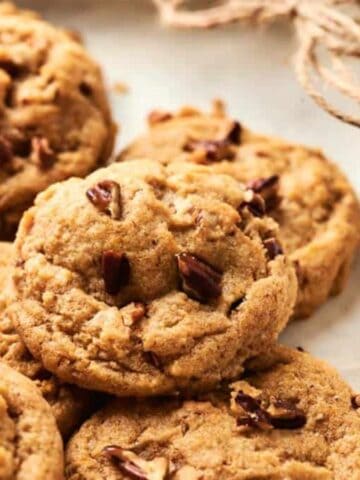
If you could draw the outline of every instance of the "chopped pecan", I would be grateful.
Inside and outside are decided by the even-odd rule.
[[[222,291],[221,286],[222,274],[196,256],[186,252],[184,252],[176,255],[179,273],[182,281],[182,288],[189,296],[205,302],[219,297]]]
[[[270,403],[264,402],[268,405],[266,408],[262,406],[262,402],[260,398],[254,398],[240,390],[235,397],[235,402],[242,407],[244,414],[239,416],[237,413],[237,422],[238,426],[256,427],[263,430],[267,430],[272,428],[279,429],[295,429],[302,428],[306,423],[307,419],[303,410],[299,409],[294,401],[290,400],[281,400],[272,398]]]
[[[265,203],[262,197],[262,196],[259,195],[250,190],[246,192],[245,193],[245,197],[244,201],[241,202],[239,209],[239,211],[244,210],[242,209],[247,208],[254,216],[258,217],[262,217],[265,213]]]
[[[240,390],[235,397],[235,401],[238,405],[242,407],[244,414],[237,417],[237,422],[238,426],[254,427],[263,430],[268,430],[272,428],[271,419],[269,415],[261,406],[260,400],[254,398]]]
[[[159,110],[154,110],[149,113],[148,117],[148,121],[149,125],[156,125],[154,124],[165,122],[173,118],[172,114],[168,112]]]
[[[32,151],[32,155],[35,163],[39,168],[43,169],[47,169],[53,166],[56,160],[56,154],[52,149],[49,144],[48,139],[41,137],[33,137],[31,143]]]
[[[280,204],[279,189],[279,175],[273,175],[266,178],[261,178],[255,179],[247,183],[247,188],[251,190],[256,193],[260,194],[264,199],[266,208],[266,212],[270,212],[276,208]]]
[[[277,175],[273,175],[268,177],[255,179],[248,182],[247,187],[257,193],[261,193],[265,191],[267,189],[273,187],[278,184],[279,180],[279,176]]]
[[[304,411],[300,409],[296,406],[295,402],[288,400],[277,400],[275,399],[270,405],[267,411],[270,416],[272,426],[277,429],[296,429],[301,428],[305,425],[307,420]]]
[[[213,162],[221,161],[227,159],[232,159],[234,156],[234,152],[231,143],[227,140],[190,140],[185,144],[183,148],[187,152],[203,151],[205,155],[206,160]]]
[[[232,124],[230,129],[225,138],[227,140],[233,144],[238,145],[240,145],[241,141],[242,128],[240,123],[236,121],[235,120]]]
[[[360,394],[356,394],[351,397],[351,404],[354,409],[359,409],[360,407]]]
[[[129,283],[130,275],[130,264],[126,254],[122,253],[118,253],[112,250],[107,251],[103,252],[102,259],[102,275],[104,280],[105,286],[105,290],[108,294],[113,295],[118,294],[121,289]]]
[[[278,256],[283,254],[283,250],[282,248],[275,238],[268,238],[263,241],[264,246],[266,250],[268,258],[272,260]]]
[[[111,180],[104,180],[95,185],[87,190],[86,194],[91,203],[95,206],[102,212],[108,215],[114,219],[119,219],[122,213],[121,196],[121,191],[120,186],[118,183]]]
[[[103,449],[102,454],[111,460],[115,462],[120,472],[134,480],[165,480],[169,472],[169,461],[163,457],[158,457],[149,461],[143,459],[129,450],[126,450],[116,445],[109,445]]]

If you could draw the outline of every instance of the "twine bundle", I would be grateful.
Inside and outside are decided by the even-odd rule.
[[[183,0],[153,0],[158,8],[163,22],[169,25],[184,28],[209,28],[237,21],[258,24],[270,23],[280,18],[285,18],[292,22],[296,28],[299,46],[295,56],[295,71],[301,85],[320,107],[337,118],[360,128],[360,83],[354,72],[349,66],[349,60],[360,60],[360,20],[354,16],[359,13],[360,0],[224,0],[221,4],[203,9],[191,10],[183,5],[191,5],[191,1]],[[345,113],[324,97],[323,89],[325,84],[355,102],[355,114]],[[346,13],[343,7],[350,6],[351,12]]]

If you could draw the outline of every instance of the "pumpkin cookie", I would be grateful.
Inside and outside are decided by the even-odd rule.
[[[253,480],[257,479],[296,480],[358,480],[360,469],[360,418],[358,398],[332,368],[307,354],[277,346],[272,352],[253,363],[242,380],[200,398],[185,401],[178,399],[159,399],[131,401],[116,400],[85,423],[69,443],[66,458],[66,480],[129,480]]]
[[[88,55],[81,44],[75,41],[70,34],[49,24],[31,12],[23,11],[5,2],[0,4],[0,207],[0,238],[7,239],[13,236],[23,211],[31,205],[36,194],[52,183],[73,176],[84,176],[104,162],[111,152],[115,130],[110,115],[101,74],[98,66]]]
[[[93,173],[85,179],[72,179],[53,186],[38,196],[34,207],[24,214],[17,237],[16,289],[20,300],[12,307],[12,318],[30,351],[49,370],[65,381],[84,387],[120,395],[153,395],[185,389],[209,388],[222,379],[238,375],[245,360],[267,349],[277,338],[292,312],[297,286],[293,267],[283,254],[277,239],[277,226],[271,218],[255,216],[247,206],[262,200],[246,191],[242,184],[229,176],[211,174],[206,167],[190,165],[164,168],[158,162],[145,161],[119,163]]]
[[[150,116],[150,131],[136,140],[120,156],[120,160],[150,158],[166,165],[173,162],[191,162],[208,164],[216,173],[226,173],[247,184],[249,190],[261,195],[265,202],[265,209],[256,211],[260,215],[266,212],[280,224],[280,238],[285,251],[294,263],[297,270],[299,289],[295,316],[304,317],[309,315],[331,295],[339,293],[346,283],[354,253],[359,241],[360,223],[360,213],[359,204],[349,182],[334,164],[327,160],[321,151],[253,133],[225,115],[222,109],[217,109],[211,114],[204,114],[196,110],[187,108],[174,115],[164,112],[153,112]]]
[[[61,438],[56,427],[56,423],[50,408],[41,395],[34,384],[28,379],[0,361],[0,419],[1,423],[0,436],[0,479],[5,480],[63,480],[63,455]]]
[[[0,242],[0,357],[0,361],[5,362],[16,370],[34,381],[45,399],[49,402],[61,433],[66,437],[70,435],[86,416],[93,411],[97,400],[95,394],[84,391],[76,387],[64,384],[49,372],[45,370],[39,362],[31,355],[15,329],[10,316],[10,308],[6,311],[6,307],[12,303],[14,295],[11,280],[13,266],[14,248],[12,243]]]

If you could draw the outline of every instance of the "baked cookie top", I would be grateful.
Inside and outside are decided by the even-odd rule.
[[[14,248],[12,243],[8,242],[0,242],[0,296],[1,306],[3,306],[8,298],[12,296],[11,283],[10,279],[11,277],[11,271],[12,265],[14,258]]]
[[[63,460],[62,441],[49,405],[44,400],[34,384],[28,379],[0,361],[0,419],[1,423],[0,436],[0,479],[5,480],[63,480]]]
[[[360,215],[359,204],[349,182],[334,164],[327,160],[320,150],[297,145],[275,138],[255,134],[229,118],[220,107],[209,115],[190,108],[185,108],[177,114],[154,112],[149,116],[150,126],[149,132],[135,140],[120,156],[120,160],[151,158],[165,165],[175,162],[191,162],[207,164],[215,173],[226,173],[247,184],[248,188],[265,197],[266,211],[280,224],[280,238],[286,252],[295,264],[299,282],[299,289],[295,315],[301,317],[309,315],[331,295],[340,292],[345,285],[354,251],[359,242],[360,226]]]
[[[30,206],[36,194],[53,182],[73,176],[84,176],[104,162],[109,155],[112,148],[115,129],[111,120],[102,78],[99,67],[88,55],[83,46],[68,33],[49,24],[33,13],[19,10],[13,5],[2,2],[0,6],[0,146],[0,237],[4,239],[12,234],[24,209]]]
[[[120,395],[152,395],[184,389],[208,388],[223,378],[233,377],[241,371],[244,360],[268,348],[276,339],[291,314],[296,295],[296,277],[292,266],[283,254],[277,239],[277,225],[270,218],[253,215],[247,205],[260,199],[248,193],[239,182],[227,175],[214,175],[205,167],[188,164],[165,168],[155,161],[121,162],[93,173],[85,179],[72,179],[51,187],[37,197],[35,206],[24,214],[17,237],[17,255],[16,284],[19,300],[12,309],[14,319],[23,339],[35,357],[40,359],[46,368],[64,380],[84,387]]]
[[[295,480],[359,480],[360,462],[360,414],[358,410],[358,398],[332,368],[307,354],[279,346],[266,356],[258,359],[243,379],[221,390],[193,400],[168,399],[135,400],[127,401],[118,399],[87,421],[69,443],[66,455],[66,480],[219,480],[282,479]]]
[[[12,243],[0,242],[0,361],[4,362],[33,381],[49,404],[56,419],[60,430],[64,437],[68,437],[81,422],[93,409],[96,404],[96,395],[85,391],[73,386],[67,385],[58,380],[54,375],[44,369],[40,363],[33,357],[21,339],[15,328],[11,319],[11,304],[14,300],[14,293],[11,280],[14,260],[14,248]]]

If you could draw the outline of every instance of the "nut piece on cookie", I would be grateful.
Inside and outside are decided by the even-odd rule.
[[[220,480],[276,479],[357,480],[360,462],[360,412],[351,406],[352,391],[333,368],[307,354],[283,346],[276,346],[248,363],[246,373],[242,379],[230,385],[223,384],[221,388],[186,401],[179,398],[158,398],[143,400],[115,400],[85,423],[69,442],[66,454],[66,472],[68,480],[105,480],[109,478],[173,480]],[[244,418],[251,419],[246,427],[238,427],[239,420]],[[98,453],[110,448],[110,458]],[[159,477],[152,477],[154,467]]]
[[[111,445],[105,447],[101,453],[115,463],[120,472],[124,473],[124,475],[141,480],[145,479],[148,480],[165,480],[169,472],[169,463],[167,459],[162,457],[147,461],[143,459],[129,450],[125,450],[115,445]]]
[[[285,252],[294,263],[297,271],[299,286],[295,317],[307,317],[330,296],[338,293],[343,289],[349,274],[351,263],[360,238],[360,212],[359,203],[350,184],[341,171],[318,150],[253,133],[228,117],[218,105],[211,114],[206,114],[191,108],[186,108],[177,113],[170,113],[159,122],[151,123],[149,131],[138,138],[120,154],[118,161],[135,160],[139,158],[150,158],[164,165],[187,162],[204,164],[215,173],[226,173],[247,185],[248,193],[239,209],[244,215],[248,210],[253,215],[261,217],[266,213],[272,216],[280,225],[280,243]],[[275,255],[278,250],[274,243],[267,243],[270,256]]]
[[[1,3],[0,8],[0,91],[1,129],[0,142],[0,239],[5,240],[13,237],[22,214],[32,203],[36,195],[52,183],[74,176],[84,176],[105,163],[111,152],[114,140],[115,128],[111,118],[100,68],[89,56],[82,45],[64,30],[54,27],[36,15],[19,9],[9,3]]]
[[[93,173],[85,179],[73,179],[53,186],[38,196],[34,207],[25,213],[17,237],[17,263],[15,282],[18,300],[12,307],[12,318],[30,351],[50,371],[62,380],[85,388],[107,392],[120,396],[144,396],[210,388],[223,379],[236,377],[243,369],[243,362],[267,348],[276,340],[292,312],[297,290],[295,270],[279,247],[269,256],[269,242],[278,243],[278,225],[266,215],[260,217],[240,208],[248,194],[247,187],[228,175],[214,175],[204,166],[187,164],[165,167],[148,159],[136,162],[117,163]],[[121,215],[113,215],[115,207],[109,208],[115,198],[121,205]]]

